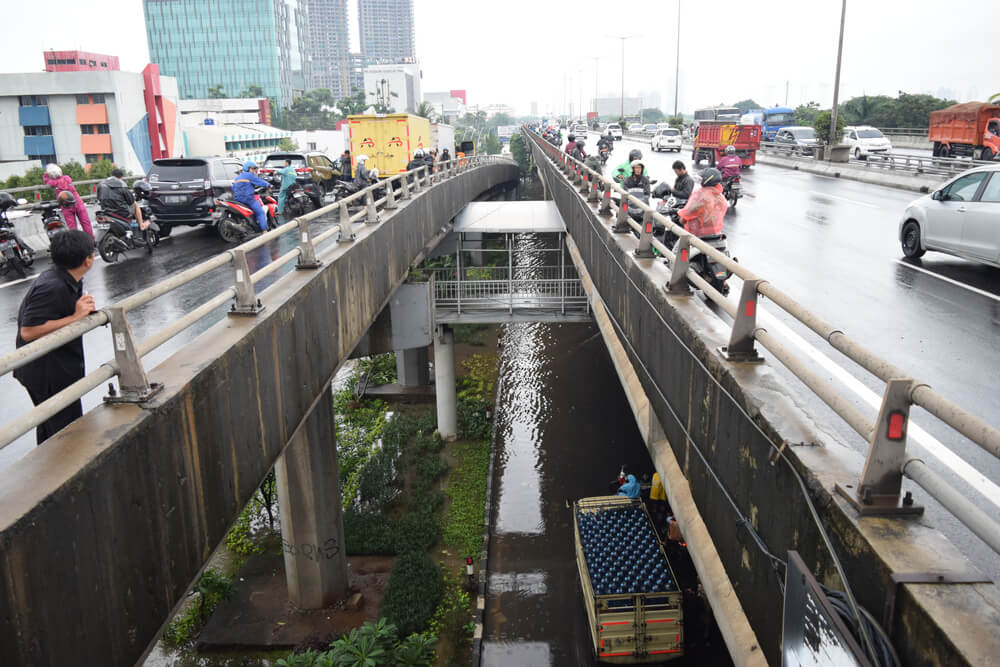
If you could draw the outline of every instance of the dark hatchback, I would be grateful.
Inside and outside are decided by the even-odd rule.
[[[161,236],[168,236],[175,225],[195,226],[203,224],[214,224],[216,213],[216,199],[226,193],[230,193],[235,176],[243,169],[241,163],[233,158],[207,157],[203,158],[167,158],[155,160],[147,175],[147,179],[152,189],[149,206],[161,230]]]

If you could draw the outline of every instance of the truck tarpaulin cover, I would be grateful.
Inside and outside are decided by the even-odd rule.
[[[930,120],[932,125],[944,124],[954,121],[976,122],[980,116],[980,114],[988,111],[991,116],[996,116],[1000,115],[1000,106],[987,104],[979,102],[969,102],[967,103],[957,104],[938,111],[932,111],[930,114]]]

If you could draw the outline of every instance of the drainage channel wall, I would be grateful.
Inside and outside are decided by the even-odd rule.
[[[492,187],[518,178],[517,165],[500,163],[474,169],[420,193],[378,224],[357,228],[354,243],[328,246],[320,255],[320,269],[288,272],[259,295],[266,309],[255,317],[223,319],[190,344],[149,372],[151,381],[164,383],[164,390],[146,405],[99,406],[6,469],[0,479],[0,665],[132,665],[139,659],[335,373],[408,272],[411,263],[441,236],[442,228],[473,198]]]
[[[774,555],[786,560],[788,550],[797,550],[822,583],[840,589],[834,567],[793,474],[781,460],[772,464],[775,443],[789,443],[784,451],[803,478],[859,601],[879,620],[893,596],[892,612],[884,624],[905,665],[985,665],[1000,656],[1000,595],[993,583],[892,584],[891,575],[936,572],[948,573],[944,579],[985,580],[945,537],[925,523],[911,519],[861,518],[832,491],[836,483],[855,484],[864,461],[860,453],[822,428],[833,414],[805,414],[796,396],[808,390],[785,380],[766,358],[763,364],[735,364],[724,361],[715,348],[728,343],[729,329],[698,297],[668,297],[662,288],[670,275],[661,261],[634,259],[635,237],[610,234],[609,220],[598,216],[555,167],[533,146],[535,159],[634,366],[670,446],[690,484],[693,497],[769,663],[780,664],[782,593],[772,559],[759,548],[742,522],[751,526]]]

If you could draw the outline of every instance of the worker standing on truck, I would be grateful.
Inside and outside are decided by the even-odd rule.
[[[631,499],[638,499],[640,496],[640,486],[634,474],[628,474],[626,483],[621,486],[617,495],[625,496]]]
[[[658,473],[654,472],[651,483],[649,498],[650,511],[654,518],[654,523],[658,528],[663,525],[662,521],[667,511],[667,499],[664,487]]]

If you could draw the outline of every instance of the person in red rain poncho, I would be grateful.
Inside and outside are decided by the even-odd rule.
[[[67,226],[71,229],[77,229],[77,219],[83,231],[94,237],[90,219],[85,205],[76,189],[70,176],[64,175],[58,164],[50,163],[46,167],[43,177],[45,184],[61,193],[66,192],[73,196],[73,206],[62,206],[62,212]],[[59,197],[60,204],[69,201],[64,197]]]
[[[723,220],[729,205],[722,196],[721,173],[716,168],[708,168],[701,172],[702,187],[693,192],[686,205],[678,214],[684,222],[684,228],[694,236],[703,237],[721,234],[723,230]]]

